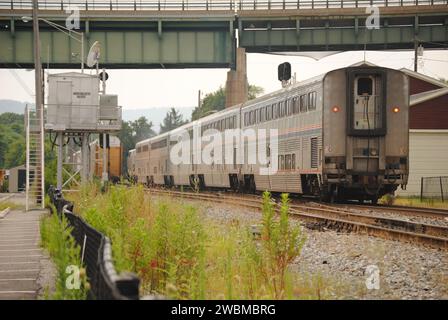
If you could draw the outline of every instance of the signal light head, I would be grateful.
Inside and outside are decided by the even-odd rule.
[[[395,113],[397,113],[401,110],[400,109],[399,107],[395,107],[391,110]]]
[[[333,106],[332,111],[335,113],[339,112],[340,110],[339,106]]]

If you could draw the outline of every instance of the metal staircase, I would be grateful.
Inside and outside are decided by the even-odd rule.
[[[26,141],[26,211],[31,209],[44,208],[45,205],[44,200],[44,143],[44,135],[43,124],[40,123],[38,115],[35,108],[33,108],[27,105],[25,111]]]

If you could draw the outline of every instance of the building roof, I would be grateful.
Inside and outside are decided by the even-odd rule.
[[[417,94],[415,94],[410,96],[410,106],[413,106],[427,101],[433,99],[437,98],[444,95],[448,94],[448,86],[443,88],[424,92]]]
[[[410,76],[426,82],[433,84],[442,88],[448,88],[448,84],[444,82],[439,80],[417,72],[410,70],[406,68],[403,68],[399,70]]]

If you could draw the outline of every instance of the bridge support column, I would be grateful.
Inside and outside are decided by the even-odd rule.
[[[226,108],[242,103],[247,102],[248,90],[247,72],[246,63],[246,55],[245,48],[237,48],[236,55],[236,70],[231,70],[227,73],[226,90]]]

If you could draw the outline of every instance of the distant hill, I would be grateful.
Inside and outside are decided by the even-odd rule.
[[[0,98],[0,114],[8,112],[18,113],[19,114],[23,114],[25,109],[26,104],[32,104],[29,102],[22,102],[14,100],[1,100]]]
[[[153,107],[155,108],[135,109],[123,109],[123,120],[128,121],[133,121],[137,119],[142,116],[145,116],[148,120],[152,122],[154,126],[154,130],[158,132],[160,127],[160,123],[162,123],[167,113],[172,107]],[[191,120],[191,114],[194,108],[195,107],[185,107],[181,108],[176,108],[183,116],[184,120]]]

